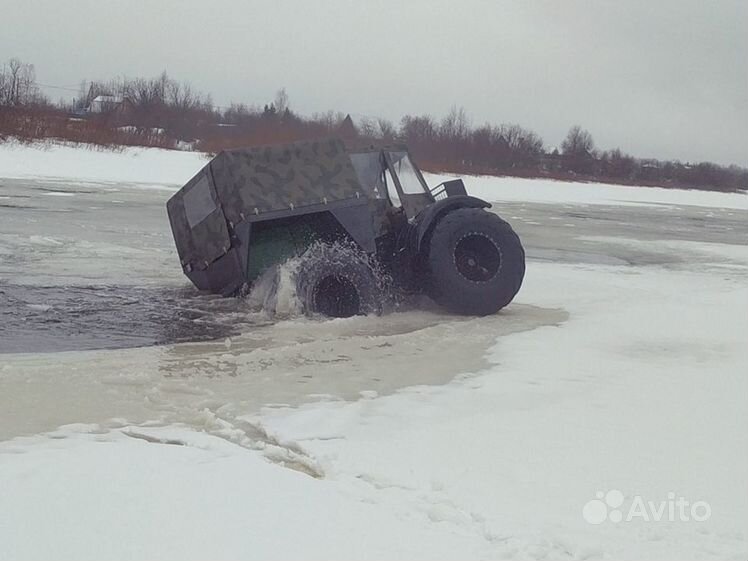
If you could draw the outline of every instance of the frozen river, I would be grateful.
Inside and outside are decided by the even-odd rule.
[[[110,183],[0,179],[0,353],[4,353],[0,384],[1,438],[50,430],[69,421],[103,422],[114,417],[137,423],[155,418],[184,421],[206,407],[228,411],[237,406],[243,411],[271,403],[293,404],[327,395],[351,399],[368,390],[384,395],[404,386],[445,383],[457,373],[477,370],[485,365],[483,355],[497,336],[563,322],[568,314],[563,308],[543,308],[518,301],[494,317],[465,318],[446,315],[426,300],[387,316],[325,321],[296,317],[275,318],[244,300],[197,294],[180,272],[164,206],[171,191]],[[648,243],[657,240],[710,242],[720,244],[743,243],[748,237],[748,212],[743,210],[664,205],[610,206],[503,202],[493,207],[517,229],[528,251],[528,276],[533,275],[533,263],[545,262],[636,267],[656,265],[697,270],[711,255],[687,250],[676,252]],[[429,368],[408,367],[428,360]],[[400,372],[396,378],[382,374]]]

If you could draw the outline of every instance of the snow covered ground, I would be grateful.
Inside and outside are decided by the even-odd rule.
[[[25,324],[66,304],[62,294],[81,299],[68,315],[84,310],[86,287],[106,287],[109,300],[122,302],[118,317],[140,301],[172,298],[173,305],[199,311],[218,306],[210,321],[231,317],[231,334],[214,341],[168,343],[155,347],[13,352],[7,346],[0,369],[0,500],[0,559],[177,559],[344,558],[691,559],[746,559],[748,518],[748,379],[748,215],[745,195],[493,178],[466,178],[469,190],[493,201],[523,236],[530,260],[525,284],[513,305],[491,318],[454,318],[432,309],[324,322],[295,318],[263,323],[234,321],[255,312],[184,298],[163,212],[168,192],[205,164],[201,155],[136,149],[111,154],[56,146],[47,150],[0,144],[0,294],[33,306]],[[139,311],[141,331],[158,322],[176,323],[153,305]],[[117,336],[131,324],[96,315]],[[4,323],[12,325],[19,308],[6,300]]]
[[[82,145],[59,143],[43,143],[25,144],[14,142],[0,143],[0,178],[26,178],[60,180],[74,180],[79,183],[96,182],[105,183],[133,183],[147,186],[180,185],[188,181],[209,159],[202,153],[139,147],[123,147],[117,151],[105,149],[92,145]]]

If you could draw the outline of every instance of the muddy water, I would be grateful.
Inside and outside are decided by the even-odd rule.
[[[518,304],[487,318],[457,318],[428,310],[400,312],[378,317],[358,317],[325,321],[300,318],[259,325],[240,334],[219,340],[141,348],[50,353],[6,354],[0,370],[0,439],[52,429],[61,424],[80,422],[109,423],[118,418],[134,423],[149,421],[201,424],[204,410],[226,417],[258,410],[261,406],[292,405],[318,399],[355,399],[363,395],[388,394],[406,386],[446,383],[459,374],[479,371],[486,366],[484,354],[498,336],[565,321],[566,312]]]
[[[215,339],[234,335],[254,324],[266,323],[267,319],[244,312],[244,303],[238,300],[202,295],[188,287],[180,288],[129,287],[125,286],[31,286],[0,283],[0,298],[4,299],[0,311],[0,353],[58,352],[63,351],[124,348]]]

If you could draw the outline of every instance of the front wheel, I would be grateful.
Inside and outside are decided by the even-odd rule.
[[[511,302],[521,287],[525,271],[525,254],[519,238],[510,225],[495,214],[474,208],[462,208],[450,212],[439,220],[433,230],[428,248],[429,294],[438,303],[453,312],[468,315],[486,315],[494,313]]]

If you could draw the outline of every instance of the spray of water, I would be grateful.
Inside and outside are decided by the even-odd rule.
[[[251,310],[262,311],[271,317],[284,318],[299,316],[303,311],[303,307],[296,293],[296,274],[299,264],[299,257],[294,257],[281,264],[272,266],[263,272],[246,292],[245,300],[247,305]]]
[[[370,268],[373,273],[381,303],[377,311],[385,311],[391,309],[395,300],[391,277],[375,259],[365,254],[352,242],[341,241],[332,243],[317,242],[308,247],[301,255],[295,256],[280,264],[267,269],[244,293],[246,303],[250,309],[264,312],[269,316],[281,319],[299,316],[304,313],[304,305],[298,293],[298,274],[301,268],[311,262],[333,259],[348,262],[359,262]]]

